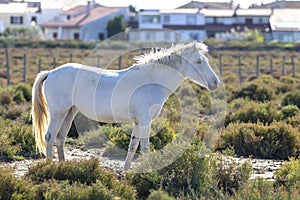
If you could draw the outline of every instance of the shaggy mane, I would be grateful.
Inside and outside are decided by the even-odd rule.
[[[136,56],[133,58],[135,59],[137,64],[143,64],[154,63],[158,61],[159,59],[164,58],[167,56],[173,55],[174,54],[179,55],[185,50],[191,48],[193,48],[193,46],[203,53],[203,54],[208,52],[208,49],[206,45],[202,43],[192,42],[194,43],[182,44],[172,45],[172,47],[167,49],[165,48],[159,50],[157,49],[153,49],[149,52],[142,55]]]

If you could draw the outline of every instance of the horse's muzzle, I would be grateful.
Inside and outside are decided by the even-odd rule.
[[[216,90],[220,85],[220,80],[218,78],[214,78],[211,80],[212,81],[208,83],[208,89],[211,91]]]

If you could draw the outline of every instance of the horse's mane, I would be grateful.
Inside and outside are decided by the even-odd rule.
[[[171,61],[173,61],[168,59],[177,59],[170,55],[176,55],[176,57],[178,57],[177,55],[179,55],[185,50],[189,48],[196,48],[204,54],[204,53],[208,52],[208,49],[206,45],[202,43],[199,43],[195,42],[193,43],[183,44],[185,43],[173,45],[172,46],[171,48],[153,49],[149,52],[142,55],[136,56],[134,58],[138,64],[158,63],[163,64],[166,62]],[[162,63],[158,62],[161,61],[162,61]],[[164,58],[166,59],[161,59]]]

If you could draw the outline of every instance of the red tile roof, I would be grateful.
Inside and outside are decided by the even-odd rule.
[[[63,21],[49,21],[41,24],[40,26],[43,27],[76,27],[81,26],[98,19],[115,12],[119,10],[125,8],[123,7],[110,7],[99,6],[92,8],[89,14],[85,13],[81,14],[80,15],[70,19],[70,20],[62,22]],[[75,12],[74,8],[64,12],[63,14],[70,14]],[[80,8],[79,7],[75,7],[75,9],[79,9],[79,10],[76,11],[80,11]],[[82,6],[81,9],[82,11]]]

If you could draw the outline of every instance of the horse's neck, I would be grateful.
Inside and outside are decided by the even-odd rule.
[[[161,85],[167,88],[171,91],[174,92],[184,80],[185,78],[175,67],[171,66],[164,65],[162,64],[150,63],[148,64],[143,64],[133,65],[133,66],[129,68],[129,70],[136,71],[138,77],[140,74],[140,76],[145,79],[149,79],[146,81],[149,81],[153,83]]]

